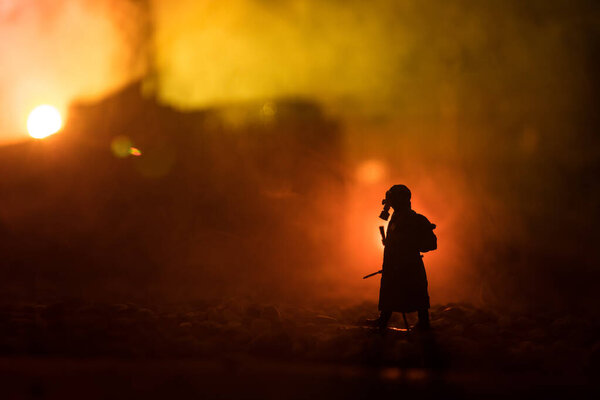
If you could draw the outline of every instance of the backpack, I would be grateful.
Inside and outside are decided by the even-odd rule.
[[[419,251],[423,253],[437,249],[437,237],[433,231],[436,227],[436,225],[429,222],[424,216],[422,226],[420,230],[418,246],[419,246]]]

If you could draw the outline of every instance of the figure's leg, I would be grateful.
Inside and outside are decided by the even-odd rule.
[[[406,313],[404,312],[402,312],[403,321],[404,321],[405,327],[407,330],[411,330],[410,329],[406,316]]]
[[[392,314],[392,311],[381,311],[380,313],[379,322],[379,326],[381,329],[385,329],[387,326]]]
[[[428,309],[426,308],[418,310],[418,317],[419,321],[418,322],[417,327],[421,329],[426,329],[430,328],[429,315]]]

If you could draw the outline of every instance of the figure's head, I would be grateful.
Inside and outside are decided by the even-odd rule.
[[[391,206],[395,211],[404,210],[411,210],[411,193],[409,189],[404,185],[393,185],[386,193],[385,204]]]
[[[407,211],[411,210],[411,193],[409,189],[404,185],[393,185],[386,193],[385,199],[382,202],[384,208],[381,213],[379,217],[382,219],[387,221],[389,217],[389,209],[390,207],[394,209],[394,211]]]

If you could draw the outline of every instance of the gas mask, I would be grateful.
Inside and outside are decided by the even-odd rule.
[[[389,219],[390,214],[389,212],[390,206],[391,205],[387,204],[386,199],[383,199],[382,201],[383,209],[378,217],[386,221]]]
[[[386,192],[385,199],[382,200],[383,210],[378,217],[386,221],[389,219],[390,215],[389,209],[393,206],[396,211],[400,210],[402,211],[411,209],[410,201],[411,197],[410,190],[404,185],[394,185]]]

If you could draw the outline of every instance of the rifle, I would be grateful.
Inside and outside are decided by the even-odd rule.
[[[382,273],[382,270],[379,270],[379,271],[369,274],[363,277],[363,279],[367,279],[368,278],[376,275]]]
[[[383,226],[379,226],[379,228],[380,234],[385,245],[385,239],[386,239],[385,235],[385,231]],[[365,279],[374,276],[383,272],[382,268],[381,270],[378,271],[367,275],[362,278]]]

